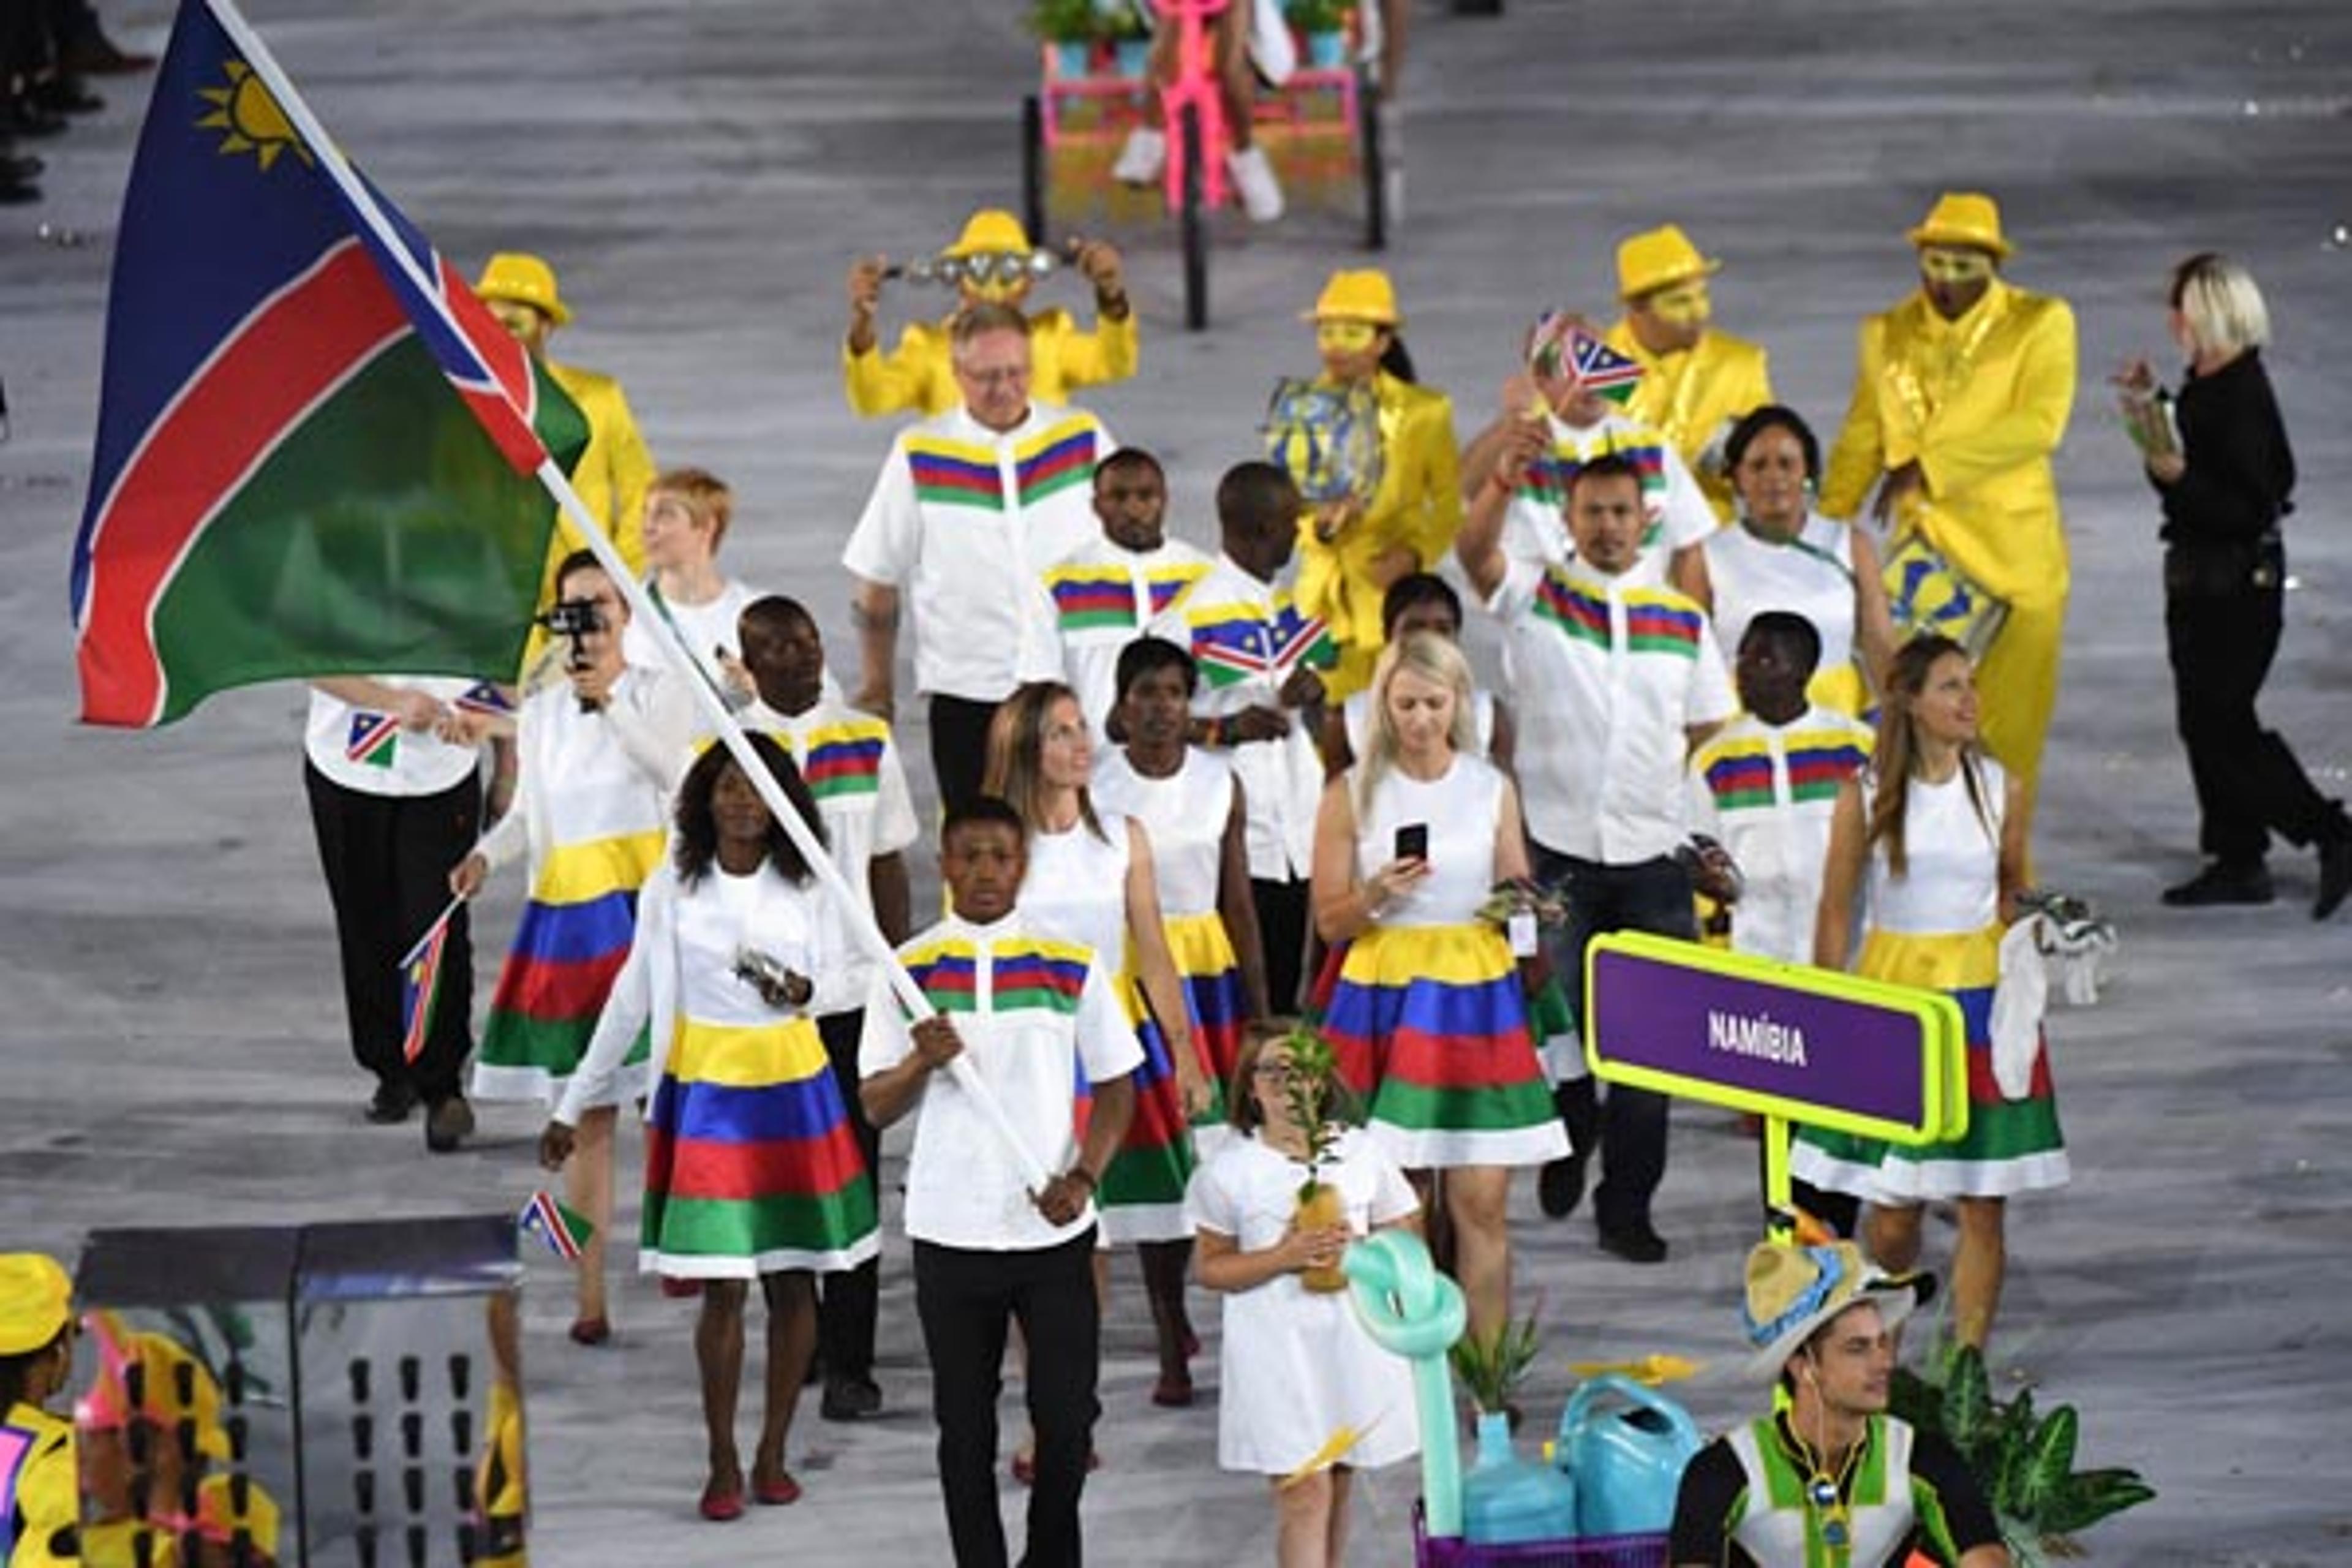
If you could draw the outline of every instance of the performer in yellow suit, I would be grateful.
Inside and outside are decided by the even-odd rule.
[[[1826,471],[1820,511],[1852,518],[1875,486],[1877,516],[1897,531],[1916,528],[1952,565],[2009,607],[2008,616],[1977,671],[1984,700],[1983,742],[2032,791],[2054,701],[2070,568],[2051,461],[2067,426],[2075,388],[2077,352],[2074,316],[2065,301],[2013,288],[1997,274],[2011,252],[1994,200],[1979,193],[1946,194],[1908,237],[1918,251],[1923,285],[1916,296],[1863,322],[1853,401]]]
[[[1773,402],[1765,352],[1760,346],[1712,328],[1707,278],[1721,268],[1721,261],[1703,256],[1677,226],[1670,224],[1627,237],[1617,249],[1618,280],[1625,314],[1606,335],[1609,346],[1641,364],[1644,373],[1625,405],[1627,416],[1663,433],[1690,469],[1719,520],[1732,519],[1734,498],[1720,456],[1723,438],[1738,417]]]
[[[853,264],[848,279],[850,321],[843,349],[844,390],[853,412],[866,418],[909,411],[929,418],[960,407],[962,398],[952,375],[950,331],[956,313],[981,300],[1022,306],[1036,278],[1024,267],[1033,247],[1018,218],[1000,209],[976,212],[943,256],[975,267],[958,280],[959,310],[938,321],[909,322],[888,356],[880,352],[874,321],[887,262],[880,256],[864,258]],[[1052,308],[1030,315],[1031,396],[1048,404],[1066,404],[1074,388],[1127,379],[1135,373],[1139,354],[1138,324],[1124,289],[1121,258],[1111,245],[1095,240],[1078,245],[1073,263],[1095,289],[1098,321],[1093,331],[1082,330],[1067,311]]]
[[[1391,281],[1382,271],[1335,271],[1307,319],[1315,323],[1322,369],[1318,384],[1370,384],[1377,400],[1381,463],[1379,483],[1371,495],[1310,508],[1300,521],[1297,602],[1308,616],[1320,618],[1340,654],[1337,667],[1324,678],[1327,698],[1334,706],[1368,685],[1383,643],[1381,604],[1388,586],[1411,572],[1433,569],[1450,551],[1464,517],[1451,399],[1392,373],[1402,365],[1397,334],[1402,323]]]
[[[0,1563],[11,1568],[40,1568],[79,1560],[75,1542],[79,1513],[76,1451],[71,1423],[46,1407],[69,1386],[73,1355],[70,1324],[70,1281],[62,1267],[46,1254],[0,1254]]]
[[[618,547],[634,577],[645,574],[643,517],[646,494],[657,471],[619,383],[609,375],[551,361],[547,349],[555,331],[571,321],[572,313],[561,298],[552,267],[538,256],[502,252],[490,258],[475,290],[508,331],[529,350],[575,404],[587,422],[591,437],[571,479],[574,490]],[[550,542],[540,603],[552,603],[556,569],[563,559],[588,542],[561,512]],[[534,630],[524,665],[528,669],[544,644],[545,633]]]

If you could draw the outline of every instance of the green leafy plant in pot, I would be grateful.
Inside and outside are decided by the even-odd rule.
[[[1029,14],[1029,27],[1040,39],[1052,44],[1088,44],[1099,35],[1100,27],[1093,0],[1033,0]]]
[[[1301,1229],[1324,1228],[1348,1223],[1343,1196],[1336,1186],[1321,1180],[1320,1173],[1344,1131],[1339,1117],[1344,1087],[1339,1081],[1334,1054],[1328,1042],[1308,1026],[1294,1028],[1282,1041],[1289,1073],[1283,1085],[1286,1108],[1304,1138],[1307,1178],[1297,1192],[1296,1222]],[[1306,1290],[1333,1294],[1348,1288],[1344,1269],[1336,1265],[1304,1269],[1298,1278]]]

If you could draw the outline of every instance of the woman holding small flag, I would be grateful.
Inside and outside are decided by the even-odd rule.
[[[815,1019],[836,1006],[846,967],[838,929],[807,864],[730,752],[714,745],[698,757],[679,789],[673,857],[646,881],[634,943],[583,1058],[541,1140],[542,1163],[558,1169],[573,1156],[583,1119],[617,1097],[627,1056],[651,1026],[654,1093],[647,1126],[640,1269],[705,1283],[695,1340],[710,1465],[699,1511],[713,1521],[740,1517],[747,1487],[734,1435],[750,1281],[758,1279],[768,1308],[764,1418],[749,1479],[751,1495],[763,1504],[790,1504],[802,1489],[785,1467],[785,1444],[817,1332],[813,1274],[851,1270],[877,1250],[873,1189]],[[815,804],[789,756],[771,736],[751,735],[750,743],[820,843],[825,833]]]
[[[495,868],[527,855],[530,893],[494,995],[473,1078],[475,1096],[490,1100],[551,1100],[562,1095],[577,1068],[634,935],[637,891],[662,855],[672,784],[686,759],[693,726],[691,694],[664,671],[626,666],[621,649],[627,606],[593,555],[582,550],[564,561],[557,577],[558,605],[549,617],[569,641],[565,682],[546,684],[525,700],[518,719],[519,782],[513,808],[449,872],[449,891],[470,899]],[[597,1234],[583,1247],[572,1339],[584,1345],[610,1338],[602,1237],[610,1227],[615,1094],[578,1119],[580,1152],[567,1185],[566,1201],[587,1215]]]

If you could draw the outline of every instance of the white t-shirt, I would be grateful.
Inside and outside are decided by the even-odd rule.
[[[935,1006],[953,1022],[968,1058],[1033,1153],[1055,1173],[1069,1169],[1079,1150],[1077,1075],[1100,1085],[1131,1073],[1143,1061],[1140,1047],[1092,949],[1039,934],[1017,910],[992,926],[950,918],[898,949],[899,958]],[[1021,1165],[950,1069],[934,1073],[923,1087],[907,1176],[904,1225],[910,1238],[965,1250],[1039,1250],[1075,1239],[1097,1219],[1093,1204],[1067,1226],[1054,1226],[1035,1209]],[[861,1075],[868,1078],[899,1065],[914,1049],[907,1021],[885,975],[877,974],[866,1010],[859,1060]]]
[[[1516,767],[1529,837],[1558,853],[1605,864],[1633,865],[1670,854],[1687,832],[1685,777],[1688,727],[1726,721],[1737,710],[1736,698],[1703,609],[1678,592],[1588,574],[1577,566],[1543,568],[1519,561],[1512,564],[1486,605],[1509,629],[1519,729]]]
[[[718,655],[722,651],[728,658],[740,658],[739,623],[742,609],[763,595],[730,577],[713,599],[702,605],[688,605],[663,597],[649,584],[648,590],[656,601],[656,616],[665,612],[678,631],[706,679],[723,692],[728,686]],[[669,662],[657,632],[645,617],[633,617],[624,629],[622,647],[625,659],[632,665],[667,669]]]
[[[444,743],[429,731],[405,731],[395,715],[358,707],[311,687],[304,745],[309,761],[331,782],[358,793],[383,797],[415,797],[439,794],[456,786],[478,769],[478,749]],[[399,689],[423,691],[448,706],[485,683],[462,679],[380,676],[378,682]]]
[[[1703,744],[1689,763],[1693,828],[1718,838],[1738,865],[1745,887],[1731,912],[1733,950],[1797,963],[1811,963],[1815,921],[1824,879],[1830,828],[1840,785],[1866,768],[1873,746],[1873,733],[1857,721],[1815,706],[1784,726],[1770,726],[1745,713]]]
[[[1092,735],[1099,742],[1108,736],[1108,720],[1117,701],[1117,667],[1120,653],[1141,636],[1154,618],[1171,610],[1210,569],[1212,558],[1188,543],[1170,538],[1150,552],[1129,552],[1099,534],[1046,570],[1037,584],[1055,631],[1062,676],[1075,690]]]

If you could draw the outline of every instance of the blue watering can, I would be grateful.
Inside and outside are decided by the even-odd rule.
[[[1579,1510],[1579,1532],[1586,1537],[1658,1533],[1671,1529],[1682,1473],[1705,1443],[1694,1421],[1677,1403],[1626,1376],[1609,1373],[1580,1383],[1563,1411],[1556,1458],[1574,1478]]]

